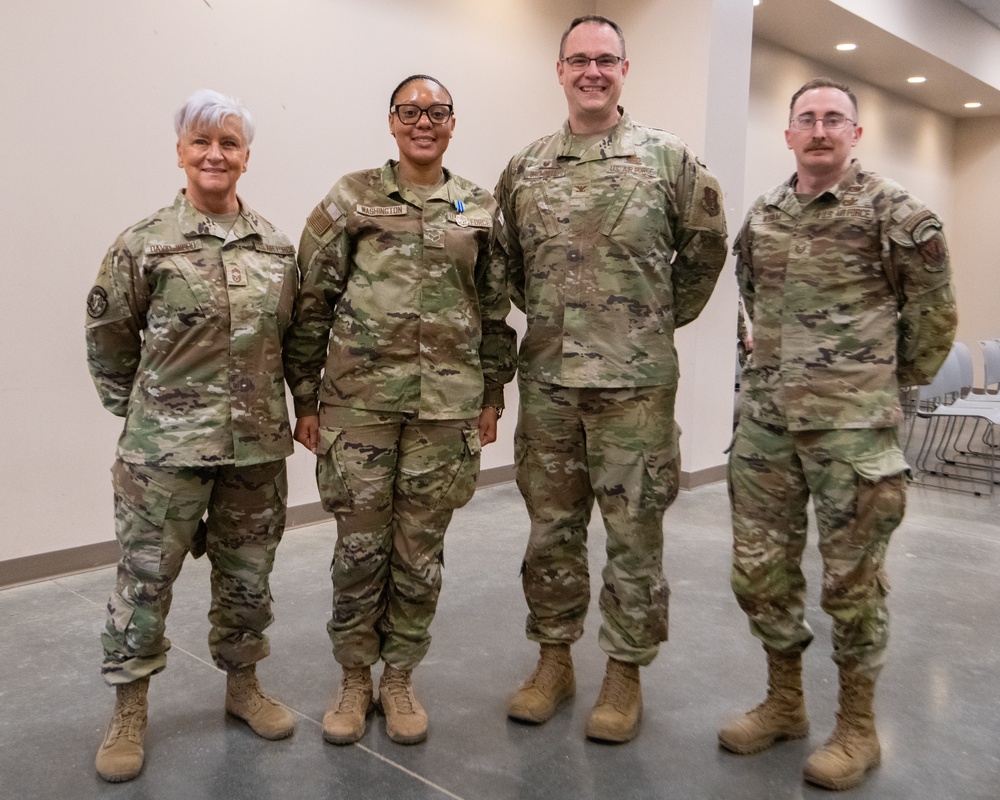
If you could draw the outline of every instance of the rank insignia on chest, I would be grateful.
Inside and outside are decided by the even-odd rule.
[[[226,268],[228,286],[247,286],[247,277],[244,269],[237,265],[231,265]]]

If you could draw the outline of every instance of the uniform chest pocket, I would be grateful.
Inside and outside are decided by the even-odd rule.
[[[184,331],[218,316],[219,311],[209,284],[199,272],[195,265],[183,256],[174,256],[165,264],[166,270],[160,280],[163,284],[157,287],[161,289],[162,300],[169,315],[171,325],[178,331]]]
[[[667,198],[657,182],[644,181],[634,176],[627,176],[622,182],[602,221],[600,232],[643,258],[647,258],[656,249],[673,248],[673,238],[669,220],[666,213]]]

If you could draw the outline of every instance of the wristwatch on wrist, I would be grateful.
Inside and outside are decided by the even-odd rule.
[[[497,419],[501,419],[504,410],[502,407],[494,406],[486,406],[484,407],[493,409],[496,413]]]

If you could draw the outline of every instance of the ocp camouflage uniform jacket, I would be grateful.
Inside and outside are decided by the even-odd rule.
[[[292,315],[297,284],[293,246],[283,234],[239,201],[240,213],[230,233],[194,208],[180,192],[174,203],[124,231],[108,251],[88,299],[86,332],[89,369],[105,408],[126,419],[117,455],[126,462],[175,467],[254,464],[281,459],[293,452],[282,373],[281,341]]]
[[[511,300],[526,313],[528,325],[518,358],[522,378],[570,387],[624,387],[676,385],[679,375],[673,331],[695,319],[708,301],[726,257],[726,227],[719,184],[681,140],[669,133],[633,123],[623,108],[621,120],[609,135],[585,149],[566,124],[559,132],[536,141],[513,158],[501,176],[495,193],[504,213]]]
[[[754,347],[743,377],[743,415],[792,430],[889,427],[903,419],[897,388],[930,382],[952,347],[957,318],[950,279],[949,258],[939,218],[894,182],[863,170],[856,159],[836,185],[803,205],[795,195],[796,176],[760,197],[749,210],[734,248],[741,294],[753,323]]]
[[[466,419],[478,416],[483,406],[503,407],[503,387],[515,371],[515,332],[504,322],[510,307],[504,280],[504,262],[497,239],[500,224],[497,205],[489,192],[445,170],[445,184],[424,202],[398,185],[393,160],[382,167],[350,174],[340,179],[310,215],[302,234],[298,259],[302,282],[293,325],[286,339],[286,377],[292,389],[297,417],[317,414],[318,402],[370,410],[415,413],[422,419]],[[464,213],[458,214],[455,201],[464,202]]]

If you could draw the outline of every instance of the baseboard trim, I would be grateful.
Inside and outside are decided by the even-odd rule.
[[[116,540],[76,547],[25,557],[0,561],[0,590],[111,566],[117,562],[120,550]]]
[[[0,562],[0,590],[108,567],[117,563],[120,551],[117,541],[112,540],[94,544],[55,551]],[[319,501],[290,507],[287,512],[286,529],[291,530],[332,521],[335,515],[324,510]],[[514,481],[514,466],[510,465],[481,470],[479,488]]]
[[[725,481],[727,477],[727,466],[724,464],[692,472],[686,472],[682,471],[680,477],[680,488],[687,490],[698,488],[705,485]]]
[[[119,548],[116,540],[103,542],[4,561],[0,561],[0,590],[108,567],[116,563],[119,556]],[[291,530],[332,521],[335,516],[324,510],[319,501],[290,507],[287,513],[287,529]],[[722,465],[694,472],[681,472],[680,487],[685,490],[724,480],[726,476],[726,466]],[[514,481],[514,465],[507,465],[481,470],[478,486],[482,488]]]

